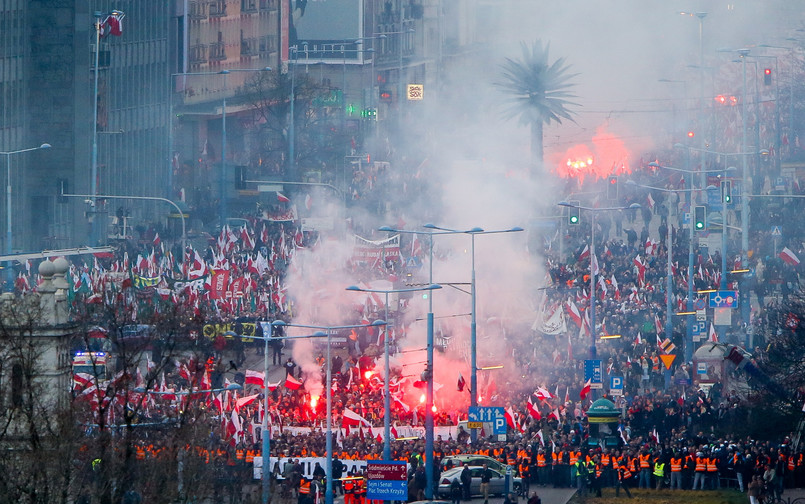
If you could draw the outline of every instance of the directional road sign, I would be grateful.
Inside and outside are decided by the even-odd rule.
[[[484,422],[493,423],[493,435],[506,434],[506,430],[507,426],[503,407],[494,407],[478,406],[474,407],[470,406],[468,412],[468,422]]]
[[[387,461],[380,462],[367,462],[367,491],[366,498],[378,500],[405,500],[408,498],[407,477],[407,462]]]
[[[718,291],[709,293],[709,308],[736,308],[738,301],[738,295],[737,291]]]
[[[602,377],[602,369],[601,360],[585,360],[584,365],[584,381],[590,380],[592,389],[599,389],[603,388]]]

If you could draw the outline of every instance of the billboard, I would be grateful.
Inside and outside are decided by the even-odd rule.
[[[344,45],[344,41],[353,41],[363,36],[363,4],[361,0],[307,0],[304,9],[293,9],[293,21],[296,34],[296,43],[300,49],[299,58],[353,60],[359,59],[361,53],[356,50],[361,48],[353,43]],[[307,41],[307,52],[303,54],[301,47]]]

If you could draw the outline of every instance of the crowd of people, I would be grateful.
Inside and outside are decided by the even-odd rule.
[[[596,257],[588,249],[590,225],[572,226],[566,233],[548,238],[534,260],[544,259],[551,280],[541,299],[541,319],[547,320],[559,311],[566,323],[561,331],[542,331],[540,325],[531,337],[506,340],[518,371],[503,383],[489,384],[481,391],[489,404],[505,406],[511,413],[508,442],[491,442],[485,432],[473,443],[459,421],[466,416],[466,404],[447,405],[435,411],[435,425],[458,427],[436,442],[435,461],[457,453],[482,453],[516,467],[529,485],[577,486],[597,491],[602,486],[628,487],[715,488],[728,483],[749,491],[759,475],[773,492],[803,484],[803,456],[786,438],[773,443],[733,438],[725,427],[741,419],[743,397],[716,378],[708,391],[693,386],[691,362],[675,364],[673,382],[669,388],[660,358],[667,348],[657,344],[665,338],[666,296],[670,296],[675,311],[688,305],[688,232],[682,225],[688,208],[683,194],[623,186],[617,205],[641,204],[639,209],[600,212],[595,221]],[[71,294],[88,302],[102,302],[114,291],[136,288],[142,303],[157,306],[160,298],[210,315],[210,324],[234,320],[255,322],[255,337],[264,335],[260,321],[292,320],[295,302],[288,294],[285,277],[299,248],[316,247],[318,233],[303,231],[292,206],[278,205],[251,217],[239,230],[225,226],[206,245],[164,246],[156,232],[137,247],[122,248],[112,257],[95,257],[92,264],[75,261],[70,271]],[[237,374],[251,348],[240,339],[212,333],[210,353],[197,360],[181,359],[156,382],[155,393],[134,397],[143,407],[138,422],[156,422],[176,414],[188,397],[213,405],[210,445],[198,457],[222,457],[247,466],[260,453],[263,417],[269,415],[273,451],[287,458],[324,456],[325,403],[310,390],[287,383],[272,387],[269,410],[263,411],[262,389]],[[764,230],[780,220],[787,230],[792,229],[784,216],[800,203],[783,208],[754,202],[750,205],[753,230],[748,265],[739,261],[740,242],[734,235],[728,238],[727,272],[722,270],[721,252],[694,242],[693,292],[720,288],[726,275],[727,289],[754,292],[753,317],[762,317],[768,304],[781,302],[800,289],[800,265],[777,254],[784,246],[796,256],[803,254],[799,229],[784,232],[786,240],[775,245]],[[341,428],[347,411],[362,420],[357,430],[338,429],[337,456],[342,459],[374,460],[382,457],[379,427],[383,422],[383,384],[375,370],[380,330],[357,329],[329,363],[318,355],[319,370],[332,369],[333,424]],[[584,390],[584,360],[591,335],[621,335],[619,339],[602,340],[597,349],[605,376],[623,376],[625,395],[612,398],[622,412],[614,447],[594,446],[585,413],[591,402]],[[417,386],[397,369],[392,374],[392,422],[395,428],[424,426],[424,404],[407,404],[402,391]],[[396,174],[385,164],[353,171],[351,199],[379,205],[384,200],[374,188]],[[425,454],[422,439],[393,441],[393,459],[408,461],[415,476]],[[647,165],[636,168],[632,176],[639,184],[684,190],[681,178],[664,179]],[[680,317],[672,323],[671,345],[684,347],[685,319]],[[20,272],[16,286],[22,291],[35,290],[36,278],[29,268]],[[192,390],[225,389],[229,378],[240,381],[243,390],[193,395]],[[380,266],[382,276],[408,268],[410,255],[403,253],[398,264]],[[736,323],[724,342],[745,345],[745,330]],[[762,359],[764,334],[754,334],[754,358]],[[287,365],[281,346],[272,344],[275,366]],[[668,235],[672,249],[671,291],[667,293]],[[592,298],[599,315],[593,328],[587,311]],[[590,293],[591,261],[599,280]],[[300,379],[300,368],[289,367],[289,376]],[[394,338],[405,338],[405,328],[396,328]],[[730,209],[727,222],[739,221]],[[262,351],[262,343],[253,345],[253,352]],[[746,268],[750,274],[728,273]],[[417,184],[410,173],[405,183]]]

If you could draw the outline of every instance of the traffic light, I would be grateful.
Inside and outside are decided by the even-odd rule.
[[[730,180],[721,180],[721,189],[722,203],[727,204],[731,204],[731,196],[732,186]]]
[[[764,71],[764,85],[770,85],[771,83],[771,69],[769,68],[765,68]]]
[[[695,206],[694,208],[693,223],[695,231],[704,231],[706,228],[706,206]]]
[[[607,199],[612,200],[618,200],[618,177],[613,175],[608,177],[607,182]]]
[[[580,202],[576,200],[572,201],[569,201],[568,212],[568,223],[571,225],[578,225],[580,220],[580,210],[578,207]]]

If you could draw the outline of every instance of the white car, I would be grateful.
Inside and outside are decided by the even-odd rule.
[[[456,480],[461,481],[460,477],[464,467],[456,467],[442,473],[439,480],[438,493],[440,497],[450,497],[450,488],[453,481]],[[505,484],[505,474],[495,469],[488,468],[491,474],[489,490],[489,495],[498,495],[502,496],[506,493]],[[484,468],[481,466],[469,466],[471,477],[470,495],[481,495],[480,489],[481,478]],[[518,493],[522,482],[521,477],[512,475],[511,478],[511,492]]]

